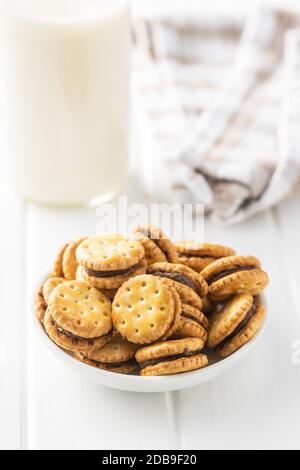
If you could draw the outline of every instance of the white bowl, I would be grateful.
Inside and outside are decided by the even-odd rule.
[[[83,376],[100,385],[120,390],[135,392],[150,393],[173,391],[189,388],[210,381],[226,372],[238,363],[253,349],[264,334],[267,324],[268,314],[257,336],[230,357],[222,360],[217,359],[214,353],[209,354],[210,365],[205,368],[195,371],[177,375],[157,377],[143,377],[130,375],[126,375],[104,371],[82,363],[74,358],[51,341],[35,314],[33,308],[33,326],[40,339],[49,350],[60,360],[67,366],[78,372]],[[266,305],[265,297],[262,295],[262,302]]]

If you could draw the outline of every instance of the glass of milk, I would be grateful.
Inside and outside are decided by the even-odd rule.
[[[127,175],[129,122],[130,26],[129,0],[0,0],[0,177],[12,183],[23,198],[47,204],[68,205],[96,203],[111,199],[121,190]]]

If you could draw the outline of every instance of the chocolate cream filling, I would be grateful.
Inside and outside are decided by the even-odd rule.
[[[186,253],[178,253],[179,257],[186,258],[191,258],[208,259],[219,259],[214,257],[216,256],[208,255],[203,255],[195,253],[196,254]]]
[[[208,280],[209,285],[222,279],[230,275],[240,272],[247,271],[251,271],[257,269],[257,267],[255,266],[238,266],[238,267],[231,269],[226,270],[218,273],[214,275],[210,278]]]
[[[52,323],[60,334],[65,336],[69,338],[75,343],[82,342],[90,344],[88,345],[93,345],[94,340],[98,339],[96,338],[85,338],[75,335],[72,333],[62,328],[53,320]]]
[[[154,276],[164,277],[180,283],[185,285],[193,290],[198,294],[198,289],[196,284],[189,278],[183,274],[182,273],[174,272],[164,272],[158,271],[152,274],[156,275]]]
[[[144,361],[145,362],[140,363],[140,368],[143,369],[147,367],[153,366],[163,362],[169,362],[182,358],[187,358],[195,356],[201,353],[201,349],[193,352],[189,352],[186,348],[182,354],[169,356],[163,357],[156,359]]]
[[[84,268],[87,275],[92,277],[101,278],[107,278],[129,274],[135,270],[140,264],[140,263],[137,264],[129,268],[123,270],[105,271],[98,271],[87,268]]]
[[[227,344],[247,326],[255,314],[257,310],[257,306],[253,305],[249,311],[247,315],[243,321],[237,326],[235,330],[218,345],[218,348],[222,348]]]

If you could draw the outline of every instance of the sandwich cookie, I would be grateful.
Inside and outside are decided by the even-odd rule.
[[[117,289],[125,282],[132,277],[142,274],[146,272],[146,267],[145,252],[143,246],[137,241],[129,241],[120,236],[99,236],[89,238],[79,245],[76,252],[77,260],[80,266],[79,271],[79,275],[87,282],[91,285],[99,289]]]
[[[181,241],[183,242],[175,243],[175,247],[181,263],[191,268],[197,272],[200,272],[209,265],[220,258],[237,255],[236,254],[235,250],[225,246],[206,243],[200,243],[189,241]]]
[[[46,312],[44,323],[46,331],[51,339],[59,346],[70,351],[76,352],[80,351],[84,352],[98,349],[104,346],[111,338],[112,323],[111,314],[111,302],[101,292],[85,283],[77,281],[68,281],[58,285],[50,295],[48,308]]]
[[[70,242],[67,246],[63,254],[62,261],[62,269],[64,276],[66,280],[76,280],[76,276],[78,265],[78,263],[76,257],[76,251],[78,247],[87,237],[83,237],[78,240]]]
[[[202,326],[200,322],[201,321],[184,316],[180,317],[180,321],[177,329],[173,336],[175,338],[184,338],[191,337],[200,338],[205,344],[207,340],[207,332],[202,323]]]
[[[207,282],[209,286],[209,296],[211,300],[219,302],[226,299],[234,295],[244,293],[250,294],[254,296],[259,295],[265,288],[268,284],[269,280],[268,276],[261,268],[261,264],[259,260],[252,256],[233,256],[231,257],[223,258],[213,263],[203,270],[201,274]]]
[[[187,338],[179,340],[168,341],[145,347],[136,352],[136,357],[141,369],[140,376],[160,376],[178,374],[195,370],[202,368],[208,365],[208,357],[200,352],[204,349],[204,343],[201,339],[195,338]]]
[[[64,278],[68,280],[76,280],[76,273],[78,265],[76,258],[76,250],[80,243],[86,239],[83,237],[76,241],[73,241],[64,245],[59,252],[55,260],[52,273],[52,277],[60,277]]]
[[[43,289],[43,296],[47,305],[49,304],[49,300],[52,293],[55,288],[59,285],[67,281],[64,278],[60,277],[52,277],[48,279],[43,286],[42,291]]]
[[[174,281],[168,281],[170,282],[180,296],[182,304],[190,305],[190,306],[195,308],[199,310],[202,310],[202,301],[198,294],[192,289],[181,283]]]
[[[182,305],[180,297],[169,280],[149,275],[143,275],[131,279],[124,284],[119,290],[114,299],[112,309],[112,318],[115,329],[120,333],[122,337],[135,344],[149,344],[158,341],[162,341],[170,337],[176,330],[179,323],[182,310]]]
[[[113,301],[118,289],[101,289],[101,291],[109,300]],[[84,278],[81,273],[82,269],[82,268],[80,265],[77,269],[76,276],[76,280],[83,282],[86,282]]]
[[[206,330],[208,329],[209,323],[208,319],[207,318],[202,311],[191,306],[186,304],[183,304],[182,309],[182,318],[187,318],[194,321],[200,325]]]
[[[34,309],[36,316],[41,323],[43,323],[47,308],[47,304],[44,297],[43,292],[43,286],[41,286],[35,295],[34,300]]]
[[[135,354],[139,346],[130,343],[120,338],[113,338],[107,345],[95,351],[90,351],[85,354],[79,352],[75,357],[87,364],[97,368],[112,372],[124,374],[129,374],[137,371],[138,367],[137,363],[135,359]]]
[[[208,293],[208,286],[206,282],[202,277],[202,276],[186,266],[179,264],[174,264],[163,262],[165,263],[156,263],[150,266],[147,271],[150,274],[166,278],[184,285],[195,291],[201,298],[205,297]]]
[[[55,259],[52,272],[52,277],[64,277],[62,262],[63,262],[63,257],[68,244],[65,244],[60,250]]]
[[[144,246],[146,259],[148,266],[158,262],[162,262],[179,263],[179,259],[174,245],[166,236],[163,231],[157,228],[152,225],[139,225],[135,230],[131,238],[138,240]]]
[[[224,358],[234,353],[252,339],[257,333],[262,325],[266,312],[263,306],[255,303],[253,297],[247,294],[240,294],[231,299],[222,309],[213,316],[208,337],[208,347],[214,348],[219,355]]]
[[[45,283],[38,291],[35,297],[34,302],[34,306],[37,318],[43,323],[46,312],[48,305],[50,296],[53,290],[61,283],[65,282],[65,278],[59,278],[53,277],[55,278],[49,278]]]

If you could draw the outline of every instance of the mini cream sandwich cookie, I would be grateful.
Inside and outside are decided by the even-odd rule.
[[[118,289],[101,289],[101,291],[109,300],[113,301]],[[82,268],[80,265],[77,269],[76,276],[76,280],[83,282],[86,282],[84,278],[81,273],[82,272]]]
[[[85,283],[77,281],[68,281],[57,286],[50,295],[49,302],[45,317],[44,324],[46,331],[51,339],[59,346],[67,350],[75,352],[86,352],[98,349],[106,345],[111,338],[112,325],[111,312],[111,302],[101,292]]]
[[[179,295],[183,304],[189,305],[199,310],[203,310],[202,309],[203,304],[201,299],[197,293],[192,289],[181,283],[174,281],[169,281],[175,289]]]
[[[177,329],[173,336],[175,338],[182,338],[191,337],[200,338],[205,344],[207,340],[207,331],[204,326],[200,322],[200,318],[197,320],[187,316],[183,315],[181,318]]]
[[[195,338],[185,338],[185,339],[163,342],[142,348],[136,353],[136,357],[141,369],[140,376],[160,376],[178,374],[195,370],[208,366],[208,357],[200,352],[204,349],[204,343],[201,339]]]
[[[112,308],[112,317],[115,329],[120,333],[122,337],[135,344],[149,344],[158,341],[162,341],[170,337],[176,330],[179,323],[182,310],[182,305],[180,297],[169,280],[149,275],[143,275],[131,279],[124,284],[119,290],[115,297]]]
[[[43,294],[45,301],[47,305],[49,304],[49,300],[51,295],[53,291],[58,285],[62,284],[67,281],[64,278],[60,277],[52,277],[48,279],[43,286],[42,291],[43,289]]]
[[[207,332],[209,324],[208,320],[204,314],[199,310],[187,304],[183,304],[182,309],[182,315],[180,320],[179,325],[174,335],[175,338],[195,337],[199,338],[206,342],[207,338]]]
[[[254,296],[259,295],[265,288],[268,284],[269,280],[268,276],[261,268],[261,264],[259,260],[252,256],[233,256],[218,260],[210,265],[202,271],[202,275],[209,285],[209,296],[212,301],[222,301],[234,295],[244,293],[250,294]]]
[[[67,246],[64,252],[62,260],[62,268],[64,276],[66,280],[75,280],[78,267],[78,263],[76,257],[76,251],[78,247],[87,237],[84,237],[80,239],[75,241],[70,242]]]
[[[43,323],[46,312],[48,306],[49,298],[51,294],[56,286],[66,281],[64,278],[49,278],[40,288],[36,294],[34,300],[34,307],[36,315],[40,322]]]
[[[206,282],[202,277],[202,276],[186,266],[179,264],[174,264],[163,262],[165,263],[156,263],[150,266],[147,271],[149,275],[150,274],[166,278],[184,285],[195,291],[197,295],[201,298],[205,297],[208,292],[208,286]]]
[[[240,294],[231,299],[223,308],[213,316],[208,337],[208,347],[216,349],[216,352],[223,358],[228,357],[239,349],[252,339],[258,332],[264,320],[266,312],[263,306],[255,303],[253,297],[247,294]]]
[[[90,351],[85,354],[79,353],[74,357],[87,364],[97,368],[112,372],[124,374],[129,374],[137,371],[138,365],[135,359],[135,354],[139,346],[128,342],[120,338],[115,337],[105,346],[95,351]]]
[[[79,274],[86,282],[99,289],[106,289],[110,290],[117,289],[125,282],[132,277],[145,273],[146,269],[145,251],[142,245],[137,241],[129,241],[120,236],[99,236],[86,239],[77,249],[76,254],[79,265],[80,263]]]
[[[208,319],[207,318],[202,312],[202,311],[189,305],[183,303],[182,308],[182,317],[187,318],[188,318],[195,321],[199,324],[206,330],[208,329],[209,323]]]
[[[79,245],[87,238],[83,237],[79,239],[66,244],[62,247],[57,256],[54,263],[52,274],[53,278],[54,277],[60,278],[58,277],[64,278],[67,280],[76,280],[76,273],[78,265],[76,258],[76,250]]]
[[[37,292],[34,297],[34,309],[36,316],[41,323],[43,324],[47,308],[47,304],[44,297],[43,292],[43,286],[41,286]]]
[[[206,243],[200,243],[189,241],[183,241],[175,244],[176,249],[181,263],[191,268],[197,272],[200,272],[209,265],[220,258],[237,255],[236,254],[235,250],[225,246]]]
[[[54,262],[53,267],[52,273],[52,277],[64,277],[63,268],[62,266],[63,258],[65,251],[68,245],[69,244],[65,244],[60,250],[57,255]]]
[[[135,230],[132,236],[132,240],[133,239],[139,240],[142,245],[144,246],[147,263],[148,266],[158,262],[162,262],[179,263],[179,259],[174,245],[159,228],[157,228],[152,225],[139,225]]]

